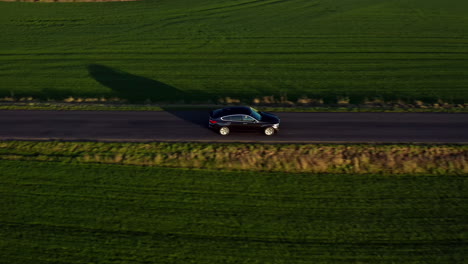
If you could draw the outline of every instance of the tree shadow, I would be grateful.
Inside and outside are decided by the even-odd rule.
[[[188,94],[172,86],[159,81],[154,80],[144,77],[135,75],[105,66],[97,64],[92,64],[88,66],[88,71],[91,77],[99,83],[111,89],[117,97],[124,99],[132,103],[142,103],[148,101],[162,103],[176,103],[187,102]],[[207,128],[207,120],[208,112],[198,111],[179,111],[167,108],[162,106],[163,110],[183,120],[187,121],[205,128]]]
[[[144,77],[135,75],[115,69],[106,66],[95,64],[88,65],[88,70],[91,77],[101,84],[113,90],[117,97],[125,99],[132,103],[140,103],[149,100],[156,102],[173,103],[183,101],[186,95],[181,91],[174,87],[164,83]]]

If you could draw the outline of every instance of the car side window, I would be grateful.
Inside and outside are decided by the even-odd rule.
[[[231,116],[223,117],[222,120],[227,121],[234,121],[234,122],[238,121],[238,122],[242,121],[242,120],[241,116],[238,116],[235,115]]]
[[[256,120],[250,116],[246,115],[244,115],[242,121],[250,122],[254,122]]]
[[[238,115],[233,115],[235,116],[231,116],[231,121],[235,121],[236,122],[237,121],[238,122],[242,121],[242,117]]]

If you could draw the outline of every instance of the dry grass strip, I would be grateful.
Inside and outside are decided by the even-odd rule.
[[[27,160],[81,163],[99,163],[147,166],[239,170],[326,173],[391,174],[468,174],[468,146],[462,145],[350,145],[283,144],[270,145],[264,144],[219,144],[197,143],[120,143],[86,142],[30,141],[2,141],[0,145],[0,159],[11,160]]]

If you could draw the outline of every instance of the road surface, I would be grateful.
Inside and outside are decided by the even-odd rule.
[[[131,111],[34,111],[0,110],[0,140],[86,140],[109,141],[148,141],[223,142],[273,142],[310,143],[314,142],[331,143],[468,143],[468,114],[426,113],[275,113],[281,118],[280,133],[273,136],[266,136],[259,133],[232,133],[228,136],[222,136],[212,131],[207,128],[207,111],[163,111],[159,112]]]

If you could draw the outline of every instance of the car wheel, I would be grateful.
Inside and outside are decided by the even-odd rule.
[[[265,135],[270,136],[274,134],[275,132],[274,128],[272,127],[266,127],[264,131]]]
[[[229,128],[227,127],[222,127],[219,129],[219,133],[224,136],[228,135],[230,132]]]

